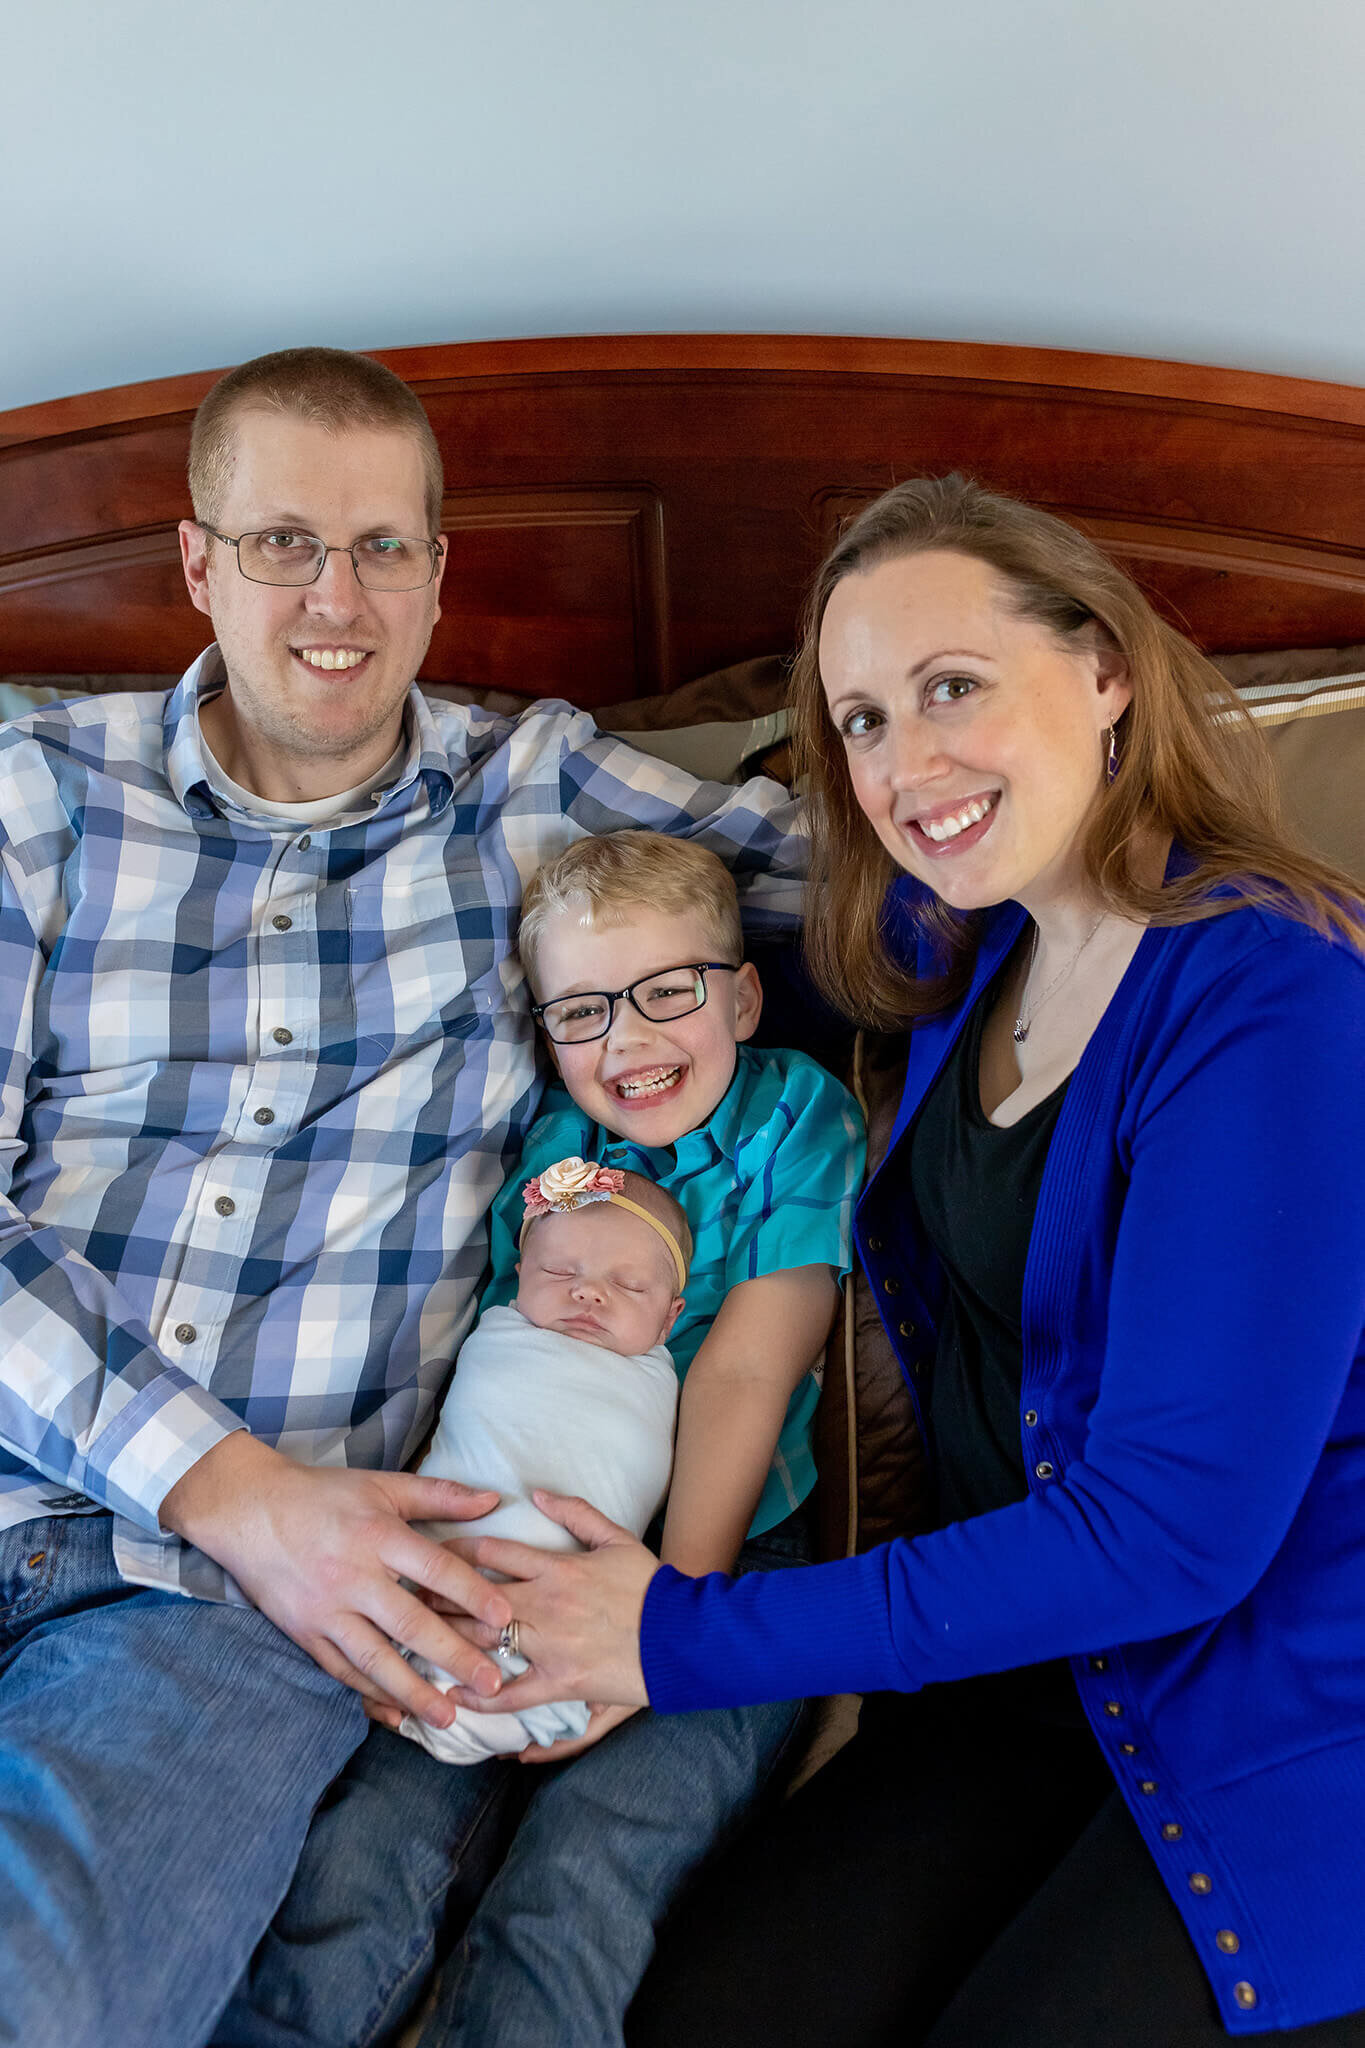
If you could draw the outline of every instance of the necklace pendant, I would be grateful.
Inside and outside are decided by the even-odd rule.
[[[1012,1036],[1015,1043],[1020,1044],[1024,1043],[1028,1036],[1030,1026],[1020,1018],[1016,1018],[1012,1030]]]

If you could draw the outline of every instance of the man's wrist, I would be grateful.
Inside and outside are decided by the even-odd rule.
[[[243,1429],[224,1437],[189,1468],[163,1498],[157,1515],[162,1528],[202,1548],[209,1548],[202,1539],[219,1521],[223,1510],[242,1501],[280,1460],[280,1454]]]

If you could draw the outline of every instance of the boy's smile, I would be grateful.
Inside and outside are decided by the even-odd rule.
[[[736,1044],[753,1035],[762,1003],[756,971],[747,963],[734,972],[708,975],[705,1005],[688,1015],[665,1022],[650,1022],[625,999],[618,1000],[607,1035],[584,1044],[550,1045],[552,1056],[574,1101],[603,1126],[644,1146],[664,1146],[707,1121],[727,1091],[734,1073]],[[720,957],[714,935],[700,916],[660,912],[643,903],[624,907],[619,922],[584,925],[568,912],[548,920],[538,945],[536,996],[541,1001],[588,991],[623,988],[656,971]]]

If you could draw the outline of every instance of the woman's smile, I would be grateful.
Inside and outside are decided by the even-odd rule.
[[[1081,840],[1101,786],[1104,736],[1129,699],[1123,664],[1091,629],[1066,638],[1019,612],[1004,578],[980,560],[945,549],[892,558],[844,578],[831,593],[820,630],[820,668],[830,718],[840,735],[853,796],[893,859],[957,909],[975,909],[1012,898],[1033,910],[1077,888]]]

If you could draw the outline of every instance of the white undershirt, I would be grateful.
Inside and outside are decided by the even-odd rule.
[[[237,783],[228,774],[211,749],[200,725],[199,736],[201,749],[212,788],[238,810],[255,819],[278,821],[292,828],[324,829],[353,813],[367,814],[373,810],[376,800],[388,792],[401,773],[408,751],[408,740],[403,736],[397,749],[374,775],[355,787],[327,797],[301,802],[285,802],[267,799]]]

